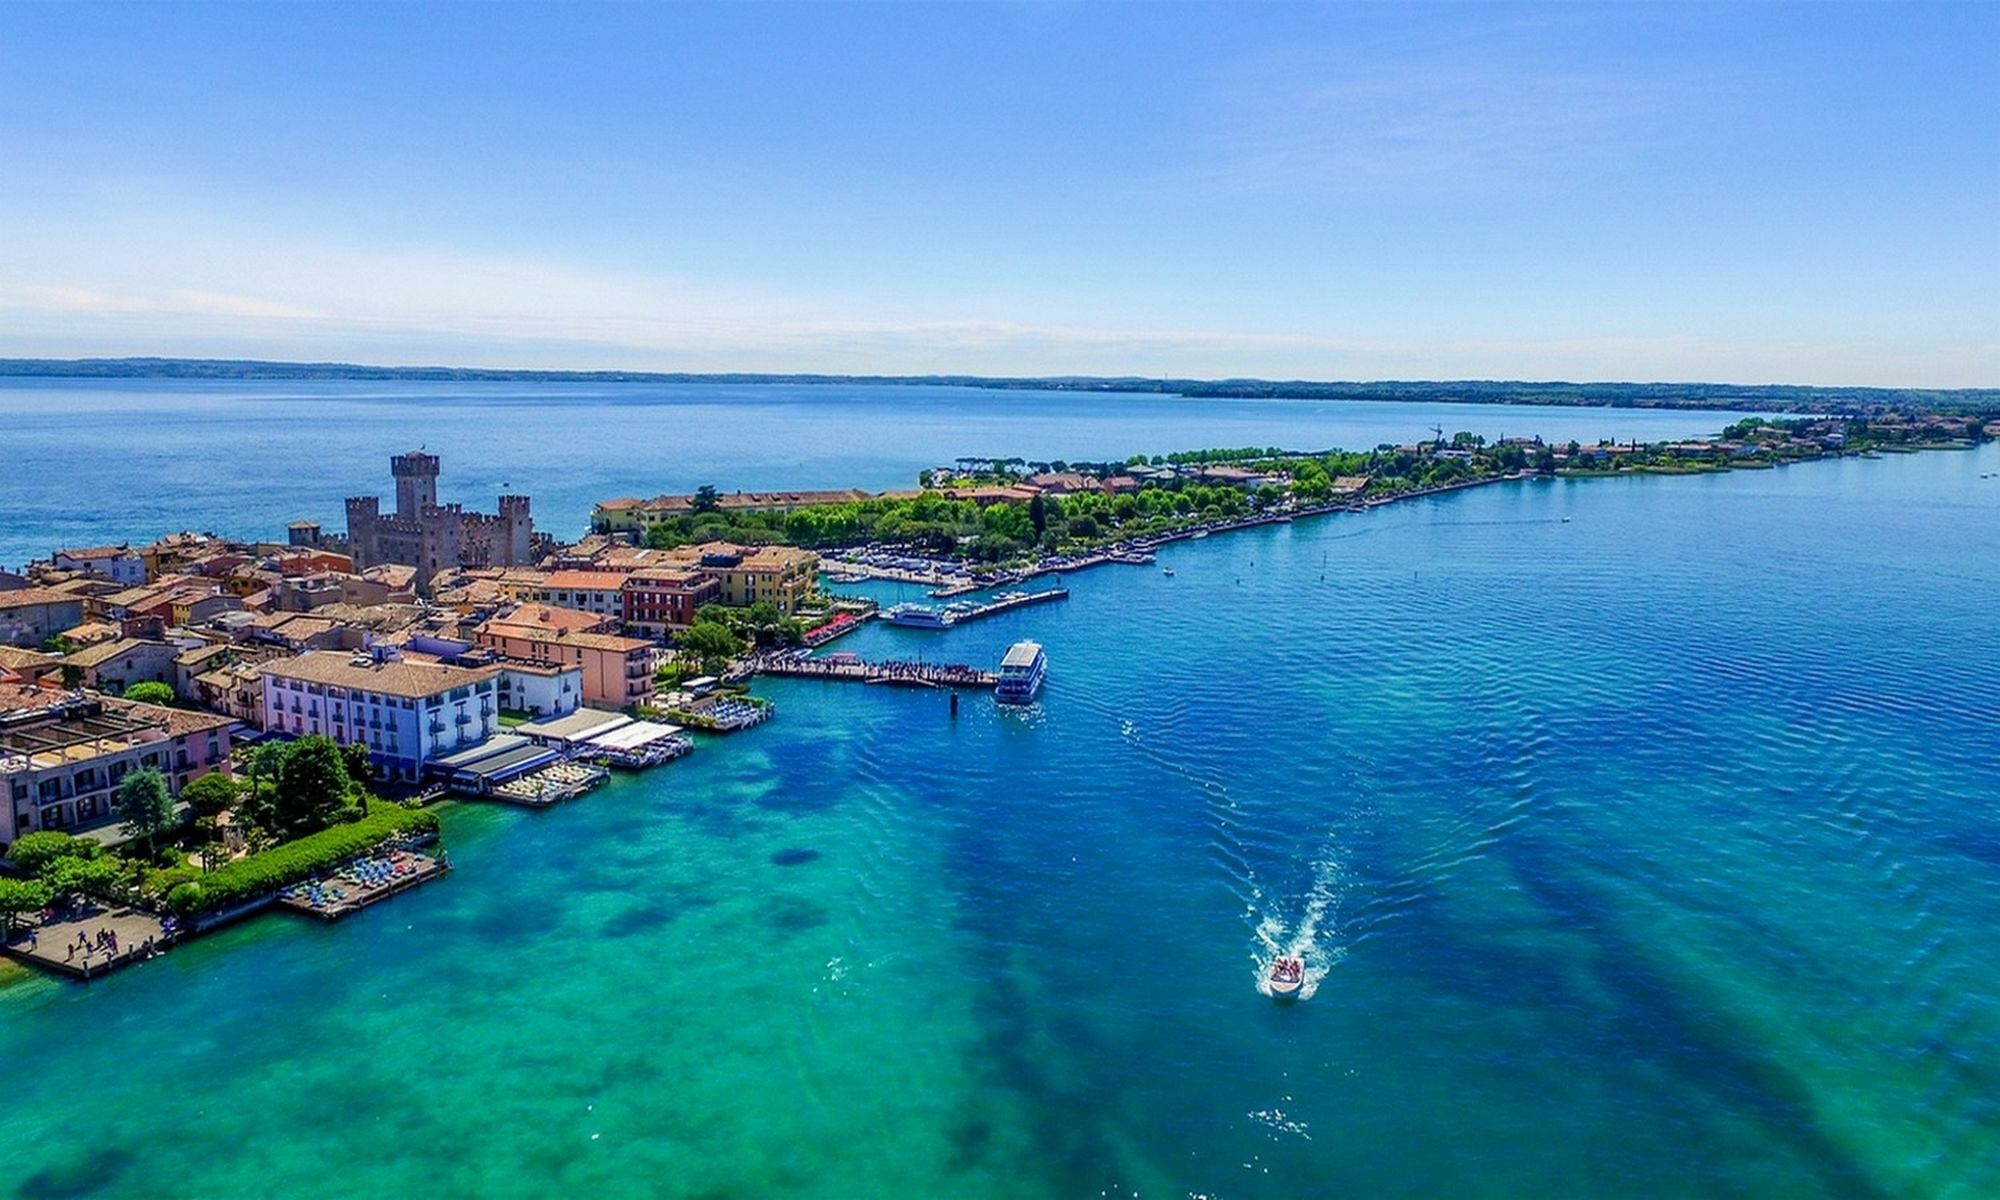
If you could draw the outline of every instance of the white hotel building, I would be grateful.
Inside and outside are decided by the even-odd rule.
[[[469,668],[395,660],[380,662],[343,652],[326,650],[263,665],[263,710],[266,731],[293,735],[324,734],[343,744],[365,744],[377,769],[393,779],[417,780],[428,761],[480,744],[498,731],[498,667]]]

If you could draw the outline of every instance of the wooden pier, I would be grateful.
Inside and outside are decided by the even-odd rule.
[[[769,655],[753,660],[749,665],[753,672],[767,675],[929,688],[971,688],[990,689],[997,685],[997,674],[961,664],[941,664],[905,661],[868,661],[844,655],[821,659],[792,657],[787,655]]]

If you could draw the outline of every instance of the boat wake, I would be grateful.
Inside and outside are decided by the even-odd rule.
[[[1346,954],[1338,939],[1337,913],[1341,891],[1341,871],[1338,861],[1330,855],[1314,863],[1312,885],[1296,905],[1266,894],[1254,880],[1245,918],[1253,922],[1255,944],[1251,952],[1255,985],[1260,994],[1272,996],[1268,975],[1274,958],[1284,957],[1300,958],[1305,967],[1297,998],[1310,999],[1331,970]]]

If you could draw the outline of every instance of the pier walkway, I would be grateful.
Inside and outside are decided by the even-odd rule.
[[[750,670],[759,674],[931,688],[993,688],[997,683],[997,674],[962,664],[943,664],[903,661],[866,661],[850,655],[837,655],[819,659],[799,657],[788,652],[759,656],[748,663]]]
[[[112,907],[90,902],[47,915],[47,919],[18,920],[3,949],[7,956],[75,979],[91,979],[161,953],[178,938],[178,929],[154,914],[122,906]]]

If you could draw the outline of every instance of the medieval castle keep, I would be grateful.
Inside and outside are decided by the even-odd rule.
[[[414,450],[391,459],[396,488],[395,515],[381,516],[379,497],[350,497],[346,503],[348,548],[357,570],[387,562],[417,567],[419,588],[426,590],[430,576],[448,569],[529,565],[532,561],[532,521],[528,496],[500,495],[497,515],[465,512],[459,504],[437,504],[438,456]]]

